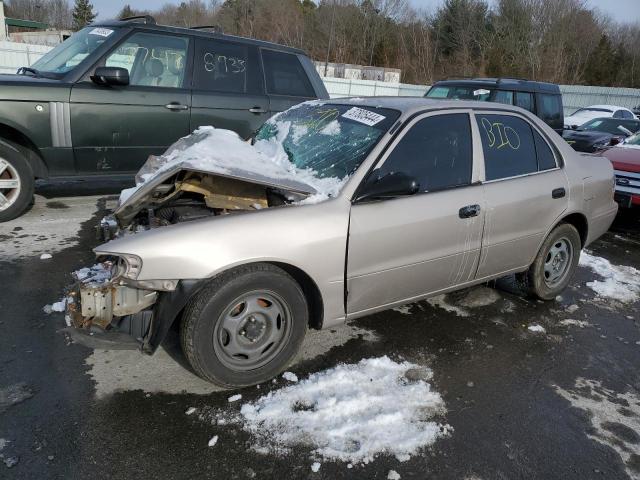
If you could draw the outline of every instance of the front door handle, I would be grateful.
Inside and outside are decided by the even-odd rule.
[[[179,111],[188,110],[189,107],[187,105],[183,105],[178,103],[173,102],[166,105],[165,104],[165,108],[166,108],[173,111]]]
[[[459,216],[462,220],[463,219],[474,217],[479,215],[481,209],[480,205],[475,204],[477,205],[470,205],[460,208],[459,212]]]
[[[566,193],[566,192],[565,188],[557,188],[552,191],[552,197],[553,199],[557,199],[565,197]]]
[[[253,107],[249,109],[249,113],[250,112],[254,114],[260,114],[267,113],[267,110],[260,107]]]

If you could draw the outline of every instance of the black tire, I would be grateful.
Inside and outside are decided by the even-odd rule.
[[[295,358],[306,334],[309,316],[307,303],[300,285],[282,269],[269,264],[254,264],[236,268],[215,277],[194,296],[184,310],[181,327],[181,341],[184,354],[197,375],[206,380],[226,388],[234,388],[252,385],[267,381],[286,369]],[[270,309],[275,305],[278,321],[272,321],[266,314],[258,319],[262,329],[254,327],[256,318],[251,314],[250,301],[243,303],[245,298],[254,298],[263,296],[273,303],[263,308]],[[266,353],[257,353],[257,359],[268,363],[262,364],[240,354],[231,355],[227,350],[231,344],[229,339],[232,334],[238,347],[259,350],[265,345]],[[279,334],[282,338],[269,347],[270,332]],[[229,319],[241,318],[235,327],[227,328]],[[231,332],[232,328],[236,328],[236,332]],[[256,346],[249,342],[256,342]],[[257,363],[254,368],[252,362]],[[235,313],[240,308],[240,313]]]
[[[580,236],[576,228],[569,224],[563,223],[553,229],[542,245],[533,263],[527,272],[517,275],[523,289],[531,296],[543,300],[552,300],[566,288],[574,275],[579,259],[582,246]],[[566,242],[570,249],[567,255],[567,265],[562,267],[562,272],[556,272],[550,276],[549,271],[554,269],[553,261],[555,257],[554,252],[561,253],[562,251],[558,246]],[[554,279],[555,274],[560,278]]]
[[[0,202],[6,206],[0,205],[0,223],[9,221],[18,217],[26,211],[33,201],[35,182],[33,170],[26,158],[19,148],[8,142],[0,139],[0,181],[15,180],[19,181],[19,188],[0,188]]]

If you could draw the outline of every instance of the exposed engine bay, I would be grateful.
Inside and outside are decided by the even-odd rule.
[[[262,182],[224,176],[185,168],[167,178],[139,199],[129,198],[117,208],[112,216],[105,217],[98,227],[99,238],[109,240],[125,234],[210,217],[264,209],[289,204],[304,199],[309,193],[298,190],[285,189]]]

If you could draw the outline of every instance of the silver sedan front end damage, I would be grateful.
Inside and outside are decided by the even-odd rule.
[[[123,343],[122,337],[129,336],[131,341],[126,342],[132,347],[142,348],[149,335],[154,314],[153,309],[158,300],[160,292],[174,290],[178,282],[167,280],[156,282],[138,282],[128,277],[135,276],[138,265],[129,263],[123,256],[108,259],[89,268],[85,268],[73,273],[76,281],[68,293],[66,311],[68,323],[75,332],[74,339],[86,345],[89,338],[92,348],[102,339],[108,340],[110,347],[116,337],[119,343]]]

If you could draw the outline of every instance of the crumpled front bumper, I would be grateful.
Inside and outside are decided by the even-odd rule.
[[[70,327],[69,332],[75,340],[87,346],[94,348],[102,347],[107,348],[142,348],[149,334],[153,315],[153,306],[157,301],[159,295],[157,291],[141,289],[126,285],[110,279],[102,282],[85,281],[79,280],[73,285],[67,295],[66,314],[67,322]],[[103,340],[105,345],[100,345]]]

